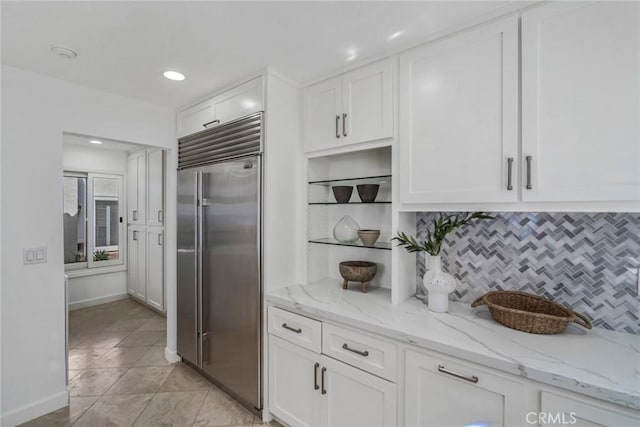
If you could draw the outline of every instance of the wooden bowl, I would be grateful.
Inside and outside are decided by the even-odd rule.
[[[377,272],[377,266],[375,263],[366,261],[347,261],[339,263],[339,271],[344,280],[343,285],[343,289],[348,289],[348,281],[361,282],[361,290],[363,293],[367,293],[369,283],[375,276]]]
[[[380,230],[358,230],[358,236],[365,246],[372,247],[380,236]]]
[[[351,197],[353,190],[353,186],[332,186],[332,190],[335,198],[338,203],[348,203]]]

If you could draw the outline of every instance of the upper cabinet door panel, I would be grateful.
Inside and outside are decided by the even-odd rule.
[[[392,59],[389,58],[345,74],[342,80],[343,111],[341,127],[344,143],[355,143],[393,137],[392,65]]]
[[[260,77],[236,87],[212,99],[212,103],[214,107],[217,123],[219,124],[234,120],[259,111],[263,111],[263,79]]]
[[[163,194],[164,182],[164,167],[163,150],[154,150],[148,151],[147,158],[147,186],[148,190],[147,195],[147,225],[162,225],[164,221]]]
[[[216,123],[216,116],[215,107],[210,99],[178,113],[177,118],[177,137],[180,138],[203,130]]]
[[[342,143],[342,96],[341,77],[337,77],[332,79],[313,85],[304,89],[303,94],[303,111],[304,117],[303,122],[305,151],[312,151],[334,147]]]
[[[400,57],[400,128],[399,132],[400,168],[400,197],[402,203],[517,202],[517,191],[518,115],[518,19],[514,16],[409,51]]]
[[[631,201],[640,199],[640,37],[640,4],[635,2],[562,3],[547,4],[524,13],[522,19],[522,77],[523,115],[522,119],[523,163],[530,156],[531,171],[523,168],[524,189],[523,201]],[[531,188],[527,188],[529,175]]]

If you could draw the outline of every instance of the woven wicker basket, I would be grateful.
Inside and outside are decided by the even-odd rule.
[[[500,323],[510,328],[526,332],[538,334],[555,334],[563,332],[571,321],[588,329],[592,328],[590,321],[584,316],[546,299],[528,293],[512,291],[493,291],[482,296],[473,302],[470,306],[475,307],[485,304],[489,307],[492,317]]]

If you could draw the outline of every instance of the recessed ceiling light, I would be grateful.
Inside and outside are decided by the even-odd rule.
[[[357,56],[357,51],[354,49],[351,49],[347,50],[347,61],[351,61],[355,59]]]
[[[93,144],[102,144],[103,142],[99,140],[90,140],[89,142]]]
[[[70,48],[66,46],[60,45],[52,45],[51,48],[52,53],[63,59],[74,59],[78,56],[77,52]]]
[[[163,75],[164,75],[165,78],[176,81],[181,81],[185,79],[184,75],[178,72],[174,71],[165,71]]]
[[[388,39],[390,41],[398,37],[402,34],[402,31],[397,31],[389,36]]]

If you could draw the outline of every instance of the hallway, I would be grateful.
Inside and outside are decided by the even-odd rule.
[[[171,365],[164,358],[164,349],[166,345],[166,319],[133,300],[128,299],[69,312],[69,380],[70,406],[22,425],[27,426],[145,426],[174,425],[185,426],[248,426],[261,425],[260,420],[187,366],[180,363]]]

